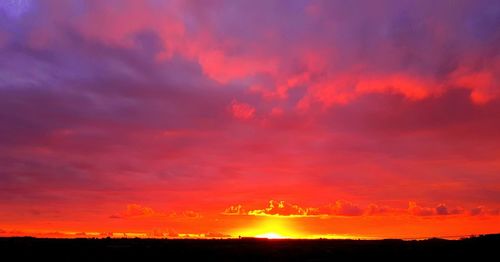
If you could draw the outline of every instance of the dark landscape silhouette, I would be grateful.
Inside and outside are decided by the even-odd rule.
[[[33,261],[105,261],[129,261],[134,260],[141,261],[154,260],[167,261],[171,260],[246,261],[323,261],[362,259],[371,260],[376,259],[388,260],[392,259],[405,260],[434,261],[438,259],[470,259],[475,261],[485,259],[495,260],[500,246],[500,234],[493,234],[454,240],[448,240],[435,238],[424,240],[403,240],[397,239],[375,240],[330,240],[324,239],[310,240],[288,239],[195,239],[116,239],[112,238],[100,239],[51,239],[24,237],[0,238],[0,250],[3,258],[8,258],[12,261],[26,260]]]
[[[137,261],[367,261],[500,261],[500,89],[500,0],[0,0],[0,262],[35,261]]]

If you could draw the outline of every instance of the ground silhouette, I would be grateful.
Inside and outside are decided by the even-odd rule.
[[[459,240],[430,239],[426,240],[414,240],[410,241],[394,239],[384,240],[331,240],[321,239],[315,240],[269,239],[219,239],[215,240],[199,239],[51,239],[24,237],[0,238],[0,250],[2,258],[10,258],[2,261],[18,261],[22,260],[33,261],[145,261],[149,260],[166,261],[192,260],[219,261],[324,261],[361,259],[372,260],[410,260],[415,261],[465,259],[475,261],[481,259],[497,260],[500,249],[500,234],[495,234],[467,238]]]

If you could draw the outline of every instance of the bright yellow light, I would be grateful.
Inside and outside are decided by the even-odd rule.
[[[272,217],[267,217],[250,227],[237,230],[234,232],[232,232],[232,235],[247,237],[267,238],[271,239],[288,238],[304,238],[304,235],[299,232],[295,230],[290,222],[288,218]]]
[[[300,224],[295,220],[298,218],[288,217],[273,217],[270,216],[266,217],[259,217],[257,222],[252,223],[252,225],[232,231],[230,234],[235,237],[239,236],[242,237],[250,237],[272,239],[349,239],[373,239],[373,238],[348,234],[320,234],[307,232],[300,229]]]
[[[266,233],[257,235],[254,237],[259,238],[276,239],[282,239],[287,237],[281,236],[280,234],[269,232],[271,233]]]

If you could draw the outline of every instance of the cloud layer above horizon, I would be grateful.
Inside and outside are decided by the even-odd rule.
[[[479,214],[500,208],[500,1],[475,1],[185,1],[181,0],[65,1],[8,0],[0,2],[0,220],[0,226],[24,221],[28,225],[34,216],[50,222],[149,216],[156,210],[168,210],[160,216],[172,217],[170,210],[187,219],[203,214],[200,219],[225,213],[240,213],[245,205],[244,215],[322,215],[318,208],[305,208],[287,203],[298,203],[310,207],[327,207],[326,214],[363,215],[374,207],[420,215]],[[270,201],[270,206],[261,208],[270,199],[284,199],[283,203]]]

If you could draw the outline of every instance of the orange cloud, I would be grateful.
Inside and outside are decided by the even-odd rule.
[[[242,205],[233,205],[235,206],[231,206],[227,208],[226,208],[222,214],[227,215],[244,215],[248,213],[243,209]]]
[[[186,210],[188,211],[176,212],[172,212],[169,216],[173,218],[177,217],[184,218],[188,218],[195,219],[202,218],[202,216],[200,213],[190,210]]]
[[[158,213],[153,210],[152,208],[146,207],[136,204],[128,204],[127,207],[126,211],[122,213],[121,217],[127,218],[134,217],[149,217],[157,215]]]
[[[255,209],[246,211],[241,204],[230,206],[224,210],[223,215],[239,215],[262,216],[277,216],[300,217],[326,217],[349,216],[392,216],[397,215],[426,216],[468,215],[474,216],[486,214],[493,215],[500,213],[496,210],[487,210],[482,206],[477,207],[465,212],[464,208],[459,207],[451,208],[444,204],[440,204],[435,207],[427,207],[418,205],[413,201],[409,201],[407,209],[376,205],[377,204],[369,204],[366,208],[349,201],[342,200],[338,200],[331,204],[319,207],[302,207],[296,204],[292,204],[285,201],[270,200],[267,207],[260,209]]]
[[[317,215],[317,209],[311,208],[303,208],[297,205],[288,203],[284,201],[280,201],[270,200],[267,208],[261,209],[252,210],[248,211],[248,215],[263,216],[269,215],[274,216],[306,216]]]
[[[265,216],[289,216],[296,217],[341,216],[359,216],[364,214],[368,214],[372,215],[385,213],[388,212],[389,208],[383,207],[379,207],[375,205],[370,205],[369,209],[365,209],[349,201],[339,200],[332,204],[321,207],[302,207],[296,204],[292,204],[285,201],[270,200],[267,207],[260,209],[249,210],[248,212],[240,205],[229,206],[222,214],[227,215],[242,215]]]

